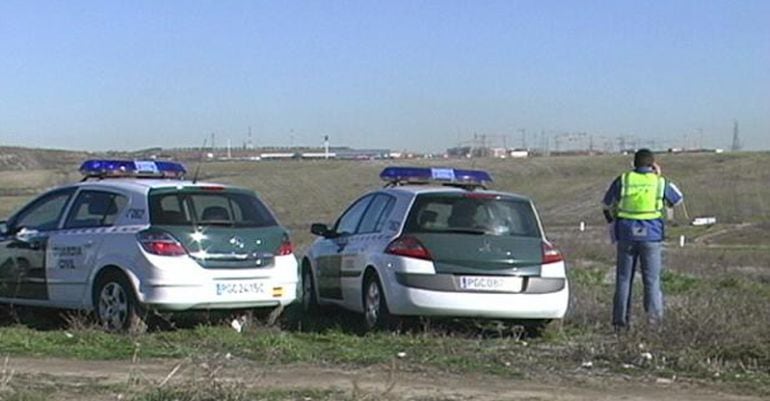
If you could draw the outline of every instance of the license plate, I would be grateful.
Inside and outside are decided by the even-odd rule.
[[[460,288],[465,290],[478,291],[512,292],[520,292],[522,288],[522,279],[519,277],[497,277],[475,276],[460,276]]]
[[[233,295],[250,294],[262,294],[264,291],[264,283],[255,281],[249,281],[247,282],[238,282],[216,283],[216,295],[219,296]]]

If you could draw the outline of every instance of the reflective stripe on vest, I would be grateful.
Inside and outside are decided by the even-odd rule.
[[[662,218],[664,215],[664,206],[663,202],[665,186],[665,178],[652,173],[639,173],[632,171],[624,173],[621,177],[621,195],[618,207],[617,217],[621,218],[637,220],[650,220]]]

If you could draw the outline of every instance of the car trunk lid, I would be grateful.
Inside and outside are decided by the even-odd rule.
[[[276,255],[287,235],[284,229],[278,226],[259,228],[237,228],[210,226],[200,229],[176,226],[158,226],[158,228],[170,233],[183,245],[189,254],[204,268],[244,268],[267,267],[272,266]]]
[[[464,274],[485,274],[504,275],[508,274],[525,275],[539,275],[542,262],[542,239],[534,238],[454,233],[411,234],[422,243],[431,255],[437,273]]]
[[[279,224],[267,207],[250,191],[227,187],[207,185],[153,189],[149,195],[150,217],[153,227],[170,233],[184,246],[190,256],[205,268],[248,268],[272,266],[277,253],[285,253],[289,234]]]
[[[524,197],[487,192],[464,191],[422,193],[417,196],[411,208],[402,234],[416,237],[431,255],[437,273],[495,275],[539,275],[543,259],[543,239],[539,221],[532,202]]]

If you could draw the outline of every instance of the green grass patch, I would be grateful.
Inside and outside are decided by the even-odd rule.
[[[607,273],[605,269],[591,268],[583,268],[581,269],[576,268],[568,270],[568,278],[571,283],[587,287],[601,286],[606,284],[606,277]]]
[[[696,289],[702,280],[687,274],[677,272],[669,270],[663,270],[661,277],[661,282],[664,294],[674,295],[685,294]]]
[[[0,328],[0,354],[105,360],[128,360],[135,356],[141,358],[177,358],[192,357],[203,354],[226,354],[271,364],[306,363],[364,366],[386,364],[398,359],[407,365],[425,365],[444,370],[462,372],[475,371],[500,373],[500,364],[493,362],[498,353],[490,348],[496,340],[474,341],[459,337],[412,334],[374,333],[364,336],[352,335],[336,330],[319,333],[288,332],[269,328],[256,328],[239,333],[225,326],[200,326],[194,329],[143,334],[137,337],[107,334],[96,330],[72,331],[39,331],[20,326]],[[515,348],[515,343],[501,338],[496,346]]]

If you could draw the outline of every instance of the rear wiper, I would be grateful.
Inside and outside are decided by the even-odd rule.
[[[479,235],[483,235],[487,233],[486,231],[482,229],[464,228],[452,228],[448,229],[444,229],[436,232],[456,233],[465,234]]]
[[[235,226],[235,222],[231,221],[223,220],[207,220],[205,221],[199,221],[198,224],[201,225],[223,226],[227,226],[230,227]]]

